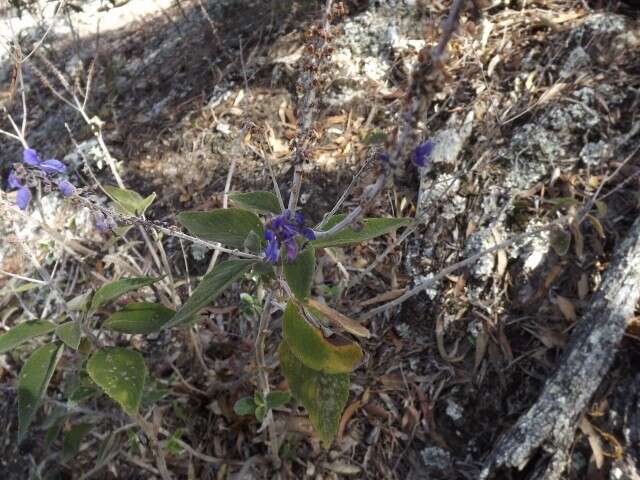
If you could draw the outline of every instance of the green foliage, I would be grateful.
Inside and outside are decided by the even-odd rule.
[[[265,403],[267,408],[271,409],[280,408],[290,401],[291,396],[290,392],[286,391],[274,391],[268,393],[266,397]]]
[[[304,301],[308,298],[311,292],[311,288],[315,271],[316,260],[315,259],[315,249],[309,245],[304,251],[299,254],[293,262],[285,263],[283,268],[285,277],[288,284],[294,294],[299,300]]]
[[[0,336],[0,355],[33,338],[54,331],[56,325],[50,322],[43,320],[34,320],[21,323],[15,326],[8,332]]]
[[[250,232],[255,231],[261,238],[263,235],[263,226],[258,216],[251,212],[246,210],[235,208],[219,209],[206,212],[183,212],[177,215],[177,219],[193,235],[200,238],[214,242],[218,242],[229,247],[241,249],[244,248],[244,243]]]
[[[175,311],[159,304],[142,302],[126,305],[123,309],[111,315],[103,324],[103,328],[114,331],[131,334],[149,334],[155,332],[160,331],[167,322],[175,315]]]
[[[200,283],[189,298],[177,312],[175,316],[165,325],[165,328],[177,326],[190,321],[199,310],[208,305],[226,288],[231,284],[236,281],[255,264],[255,260],[231,259],[217,265],[212,271],[205,275]]]
[[[286,342],[282,342],[278,350],[281,367],[286,378],[292,395],[297,400],[307,409],[311,422],[325,445],[329,446],[337,433],[342,413],[348,399],[349,381],[349,374],[326,374],[307,367],[292,352]]]
[[[386,234],[410,223],[411,219],[407,218],[370,218],[362,220],[358,226],[351,226],[333,235],[309,242],[316,248],[321,248],[343,246],[361,242]],[[323,228],[322,231],[327,231],[341,221],[345,216],[343,213],[332,217]]]
[[[280,205],[277,197],[274,193],[266,191],[256,191],[258,192],[240,193],[232,193],[228,195],[231,201],[239,207],[256,213],[267,214],[273,214],[277,215],[281,213]]]
[[[23,438],[40,404],[42,398],[45,393],[56,367],[63,350],[63,346],[55,343],[50,343],[35,350],[23,366],[19,374],[17,390],[18,404],[18,422],[19,424],[18,435],[19,442]]]
[[[104,190],[107,194],[116,204],[123,213],[127,213],[134,216],[138,216],[143,215],[156,198],[156,194],[154,193],[145,198],[144,198],[136,192],[128,189],[123,189],[113,186],[104,186]]]
[[[115,299],[129,292],[155,283],[160,280],[159,278],[145,277],[138,277],[132,278],[121,279],[104,285],[97,290],[94,295],[91,302],[90,310],[93,311],[110,301]]]
[[[79,451],[82,440],[85,436],[92,429],[92,425],[88,423],[81,423],[71,427],[70,430],[65,433],[63,443],[63,448],[60,462],[65,463],[74,458]]]
[[[78,321],[70,321],[60,325],[56,327],[55,334],[64,344],[73,349],[78,350],[81,338],[81,332],[80,325]]]
[[[308,367],[318,371],[331,374],[346,373],[353,371],[361,361],[363,356],[362,350],[357,343],[351,342],[344,345],[334,345],[324,338],[320,330],[310,325],[302,315],[298,306],[290,300],[285,310],[283,318],[283,336],[290,349],[301,362]]]
[[[235,413],[240,416],[250,415],[254,414],[256,408],[256,404],[252,397],[244,397],[235,402],[233,409]]]
[[[118,403],[126,413],[133,416],[137,414],[141,402],[146,374],[146,367],[142,355],[136,351],[121,347],[112,347],[99,350],[93,354],[87,363],[87,371],[92,380],[110,397]]]

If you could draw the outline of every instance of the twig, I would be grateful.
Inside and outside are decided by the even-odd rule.
[[[393,307],[400,305],[410,298],[423,291],[431,285],[450,274],[473,263],[484,256],[490,254],[521,241],[530,239],[535,236],[556,227],[560,227],[569,221],[566,217],[549,223],[532,231],[516,235],[504,241],[441,270],[439,272],[428,278],[401,296],[385,304],[375,308],[367,312],[361,316],[362,320],[368,319]]]

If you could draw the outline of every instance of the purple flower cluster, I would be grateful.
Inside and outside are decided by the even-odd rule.
[[[431,140],[427,140],[427,141],[419,145],[413,151],[411,155],[411,159],[412,163],[418,167],[424,167],[428,165],[434,146],[433,142]]]
[[[430,162],[430,157],[433,151],[434,145],[431,140],[427,140],[421,144],[416,147],[411,153],[411,162],[417,167],[426,167]],[[386,152],[383,151],[378,153],[378,160],[384,164],[388,164],[390,160],[390,155]]]
[[[287,260],[294,261],[298,254],[298,248],[297,237],[301,236],[309,240],[314,240],[316,237],[312,229],[304,226],[304,217],[299,211],[294,214],[290,210],[285,210],[282,214],[273,218],[267,223],[264,236],[267,241],[267,245],[264,250],[265,260],[271,263],[276,263],[279,257],[281,244],[285,245],[287,253]]]
[[[55,159],[42,160],[34,149],[28,148],[23,149],[23,163],[41,171],[47,176],[65,173],[66,168],[63,163]],[[17,189],[16,202],[17,206],[22,210],[26,210],[31,200],[32,196],[30,189],[19,180],[14,171],[11,171],[8,180],[8,184],[11,189]],[[75,192],[75,187],[69,182],[63,179],[55,180],[56,185],[64,197],[70,196]]]

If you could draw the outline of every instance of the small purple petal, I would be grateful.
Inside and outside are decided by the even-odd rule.
[[[8,184],[11,189],[17,189],[22,187],[23,185],[22,184],[16,175],[14,171],[11,171],[8,178]]]
[[[378,159],[383,163],[389,163],[390,159],[390,157],[388,153],[386,152],[380,152],[378,155]]]
[[[274,237],[274,233],[272,230],[266,229],[264,235],[265,240],[270,241],[274,240],[275,236]]]
[[[16,199],[16,203],[18,207],[22,210],[26,210],[30,202],[32,195],[28,187],[21,187],[17,192]]]
[[[279,246],[279,242],[275,239],[273,239],[268,242],[264,252],[266,262],[275,263],[278,261],[280,249]]]
[[[105,232],[110,229],[107,223],[106,218],[103,213],[96,213],[94,216],[94,220],[95,226],[98,230],[102,232]]]
[[[64,173],[66,169],[64,164],[58,160],[54,159],[50,159],[43,162],[39,165],[39,168],[48,175],[58,173]]]
[[[301,234],[306,238],[309,240],[315,240],[316,238],[315,232],[310,228],[306,227],[303,227],[301,230]]]
[[[300,212],[296,212],[295,217],[295,223],[300,226],[304,225],[304,218],[302,213]]]
[[[65,180],[62,180],[57,183],[58,187],[64,197],[68,197],[74,194],[75,190],[75,187],[69,182]]]
[[[428,140],[416,147],[412,153],[411,159],[414,164],[418,167],[424,167],[428,164],[428,160],[433,150],[434,146],[432,140]]]
[[[296,238],[291,238],[287,240],[286,239],[285,244],[287,252],[287,257],[290,262],[295,260],[297,256],[298,252],[298,245],[295,239]]]
[[[23,151],[23,162],[26,164],[33,166],[39,166],[41,162],[41,160],[37,152],[34,150],[30,148],[25,148]]]

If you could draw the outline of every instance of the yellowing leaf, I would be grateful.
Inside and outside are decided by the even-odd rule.
[[[287,380],[292,396],[301,403],[309,413],[310,420],[325,446],[329,446],[337,433],[341,416],[348,399],[349,377],[347,373],[337,374],[327,374],[308,368],[292,353],[287,343],[283,341],[278,350],[281,367],[284,375]]]
[[[310,325],[301,314],[298,306],[291,299],[286,307],[283,319],[283,335],[292,352],[304,365],[315,370],[331,374],[352,372],[362,360],[363,354],[358,344],[352,342],[345,345],[334,345],[324,338],[320,330]]]
[[[370,337],[370,333],[368,329],[350,318],[324,304],[313,299],[309,299],[307,302],[310,312],[314,315],[319,315],[329,320],[333,325],[343,329],[352,334],[358,336],[368,338]]]

